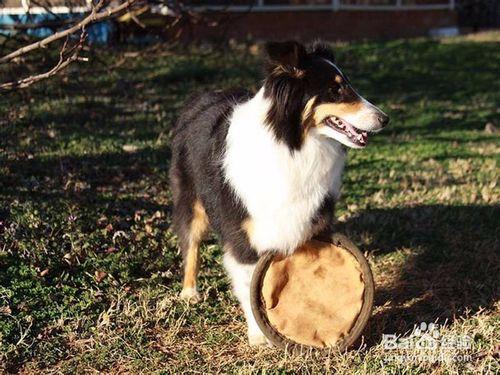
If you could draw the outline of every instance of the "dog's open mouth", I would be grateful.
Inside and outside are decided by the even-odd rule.
[[[330,116],[324,120],[325,124],[334,130],[344,135],[349,138],[349,141],[361,147],[365,147],[367,143],[368,137],[368,132],[358,129],[346,121],[338,117],[334,116]]]

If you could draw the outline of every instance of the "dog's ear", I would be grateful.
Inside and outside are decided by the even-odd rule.
[[[286,69],[301,69],[303,66],[305,58],[307,54],[305,47],[299,43],[294,41],[289,41],[285,42],[270,42],[266,43],[265,48],[268,60],[268,64],[271,69],[280,66]]]
[[[335,62],[335,57],[333,52],[329,45],[321,41],[315,41],[315,42],[308,46],[308,52],[312,54],[323,58],[333,63]]]
[[[265,48],[267,55],[267,66],[268,75],[264,85],[265,89],[264,96],[272,101],[266,117],[267,124],[272,128],[277,139],[287,144],[292,151],[300,148],[302,141],[302,112],[304,104],[305,88],[305,84],[303,78],[305,74],[304,67],[307,56],[306,50],[304,46],[294,41],[286,42],[271,42],[266,44]]]

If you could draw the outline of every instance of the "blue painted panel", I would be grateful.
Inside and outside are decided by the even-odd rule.
[[[112,21],[104,21],[92,25],[88,27],[88,41],[91,43],[99,43],[103,44],[111,42],[116,32],[116,27]],[[28,15],[24,14],[22,15],[0,15],[0,25],[5,25],[29,23],[37,23],[56,19],[53,15],[47,14],[34,14]],[[27,31],[28,34],[34,36],[42,38],[50,35],[54,32],[49,28],[40,28],[38,29],[31,29]],[[59,17],[65,19],[81,19],[84,14],[71,13],[73,14],[58,14]],[[14,31],[0,28],[0,33],[8,35],[16,31]]]

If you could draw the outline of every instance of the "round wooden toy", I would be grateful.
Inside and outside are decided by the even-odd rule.
[[[293,350],[308,348],[333,348],[344,350],[353,344],[360,336],[371,314],[374,294],[374,284],[371,269],[366,259],[357,247],[343,235],[335,234],[330,239],[314,240],[309,241],[289,256],[267,253],[260,258],[253,275],[251,285],[251,301],[253,314],[264,335],[276,346]]]

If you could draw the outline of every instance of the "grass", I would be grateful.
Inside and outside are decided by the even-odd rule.
[[[246,372],[435,373],[493,373],[499,370],[498,344],[500,340],[499,245],[498,135],[484,132],[486,122],[499,124],[500,80],[498,69],[500,62],[499,33],[487,38],[421,39],[336,45],[337,58],[361,93],[385,109],[392,118],[391,126],[363,151],[351,151],[343,188],[343,197],[337,208],[337,230],[345,233],[369,256],[377,284],[374,314],[359,345],[348,353],[309,353],[299,356],[269,348],[251,349],[246,343],[244,322],[221,264],[221,250],[214,236],[204,244],[201,277],[202,303],[190,307],[175,298],[180,290],[180,257],[170,227],[170,196],[167,178],[170,130],[181,103],[190,91],[239,86],[257,89],[260,78],[259,57],[243,44],[226,51],[204,48],[173,52],[146,52],[109,71],[98,64],[71,68],[69,74],[2,98],[0,104],[0,371],[30,373],[119,373]],[[446,323],[444,334],[469,335],[473,340],[468,361],[391,361],[381,343],[383,333],[403,334],[420,322]],[[117,53],[102,50],[101,56],[110,62],[118,61]],[[401,354],[420,354],[415,349]]]

